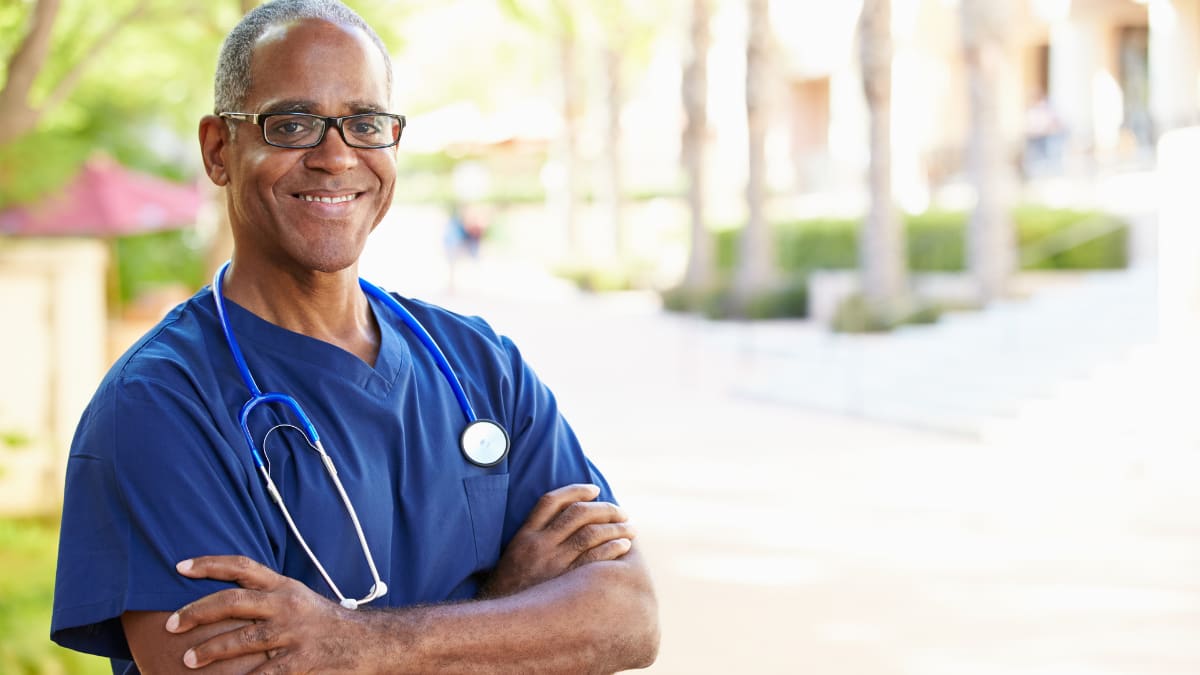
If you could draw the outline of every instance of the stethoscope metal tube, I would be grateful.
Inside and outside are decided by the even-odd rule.
[[[289,528],[343,607],[354,609],[386,594],[387,586],[381,578],[365,537],[360,521],[332,462],[320,439],[315,427],[298,402],[291,396],[280,393],[264,393],[258,386],[251,373],[233,333],[225,311],[223,293],[223,276],[230,263],[226,262],[215,275],[212,288],[219,321],[241,378],[251,393],[251,397],[242,407],[238,415],[240,427],[250,449],[257,469],[264,479],[268,493],[280,509]],[[302,535],[270,474],[267,462],[255,443],[248,424],[249,415],[259,404],[279,403],[287,406],[297,415],[308,443],[318,452],[351,520],[371,573],[374,583],[366,596],[360,599],[346,598]]]

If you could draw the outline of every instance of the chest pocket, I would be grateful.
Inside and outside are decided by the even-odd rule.
[[[467,499],[476,553],[477,570],[487,570],[494,567],[499,558],[506,510],[509,478],[508,474],[492,474],[464,478],[463,483]]]

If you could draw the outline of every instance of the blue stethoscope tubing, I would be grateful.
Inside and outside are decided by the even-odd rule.
[[[279,507],[290,529],[321,575],[345,608],[354,609],[386,594],[387,586],[381,578],[354,508],[313,423],[297,401],[290,395],[274,392],[263,392],[255,380],[234,335],[224,307],[223,278],[231,262],[227,260],[213,277],[212,290],[219,322],[237,369],[251,396],[241,408],[238,415],[239,425],[257,468],[264,478],[268,492]],[[343,502],[353,524],[374,582],[366,597],[360,599],[348,598],[342,593],[301,534],[270,475],[268,463],[258,448],[249,429],[248,416],[259,404],[280,403],[293,411],[300,423],[300,430],[320,457]],[[360,278],[360,286],[366,293],[382,302],[400,317],[422,344],[433,359],[451,388],[468,423],[460,436],[460,449],[465,459],[478,466],[486,467],[498,464],[506,457],[509,444],[507,435],[502,427],[493,421],[477,417],[460,382],[441,349],[420,322],[390,294]]]

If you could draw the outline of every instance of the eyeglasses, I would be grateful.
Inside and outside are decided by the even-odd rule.
[[[322,142],[330,125],[335,126],[347,146],[368,149],[386,148],[397,144],[406,125],[406,118],[402,115],[386,113],[367,113],[336,117],[327,117],[305,113],[274,113],[258,114],[234,112],[221,112],[218,117],[247,122],[261,126],[265,143],[276,147],[294,149],[315,147]]]

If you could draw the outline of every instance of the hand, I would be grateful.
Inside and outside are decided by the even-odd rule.
[[[219,591],[187,605],[170,616],[164,628],[171,633],[185,633],[197,627],[228,619],[252,620],[250,624],[212,637],[195,645],[184,654],[183,663],[190,668],[201,668],[211,663],[253,653],[266,653],[270,658],[252,673],[277,673],[339,670],[349,672],[356,670],[357,637],[351,634],[356,622],[347,621],[350,612],[296,581],[243,556],[208,556],[183,561],[176,567],[184,576],[236,582],[241,588]]]
[[[593,501],[601,492],[596,485],[576,484],[556,489],[542,496],[504,551],[496,567],[478,593],[479,598],[496,597],[515,593],[553,578],[584,564],[620,558],[631,549],[635,532],[625,513],[615,504]]]

